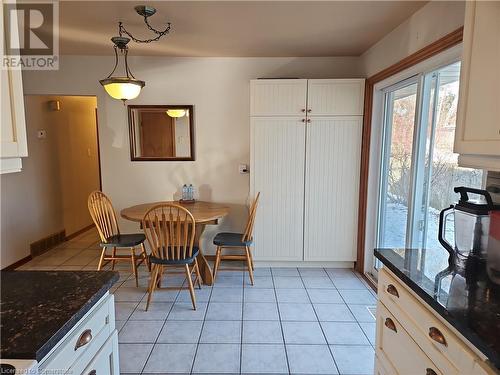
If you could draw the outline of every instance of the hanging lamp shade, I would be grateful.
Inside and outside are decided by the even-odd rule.
[[[187,111],[184,109],[170,109],[166,111],[167,115],[173,118],[178,118],[183,117],[186,115]]]
[[[105,90],[112,98],[122,100],[124,101],[134,99],[140,94],[141,90],[145,85],[145,82],[140,80],[132,79],[125,77],[113,77],[105,79],[99,81],[103,86]]]
[[[126,37],[120,36],[111,38],[114,44],[115,60],[115,64],[113,69],[109,76],[99,81],[106,91],[112,98],[122,100],[123,102],[136,98],[140,93],[142,88],[145,86],[145,82],[137,79],[132,74],[128,65],[128,47],[127,45],[130,39]],[[119,52],[122,58],[125,75],[123,76],[116,76],[114,74],[119,64]]]

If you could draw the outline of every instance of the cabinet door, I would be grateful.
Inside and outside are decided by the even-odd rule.
[[[464,29],[464,48],[461,72],[459,104],[457,127],[455,139],[455,152],[462,154],[491,155],[500,156],[500,37],[500,2],[491,1],[467,1],[466,6],[466,15]]]
[[[1,103],[0,148],[0,158],[5,159],[0,162],[0,173],[19,171],[21,166],[20,157],[28,156],[27,149],[26,129],[24,107],[24,101],[22,83],[22,73],[20,68],[0,69],[1,79],[1,91],[0,95]],[[2,30],[2,38],[9,36],[13,39],[19,36],[4,32],[3,3],[0,9],[0,30]],[[0,43],[0,48],[3,55],[3,47],[4,43]],[[16,30],[15,26],[12,30]]]
[[[441,374],[434,364],[413,340],[395,318],[388,311],[379,301],[377,308],[377,320],[376,355],[386,367],[387,369],[391,368],[396,371],[389,372],[404,375],[410,375]]]
[[[250,110],[251,116],[299,116],[305,113],[306,108],[307,80],[303,79],[274,79],[270,80],[252,80],[250,84],[251,90],[251,99]]]
[[[118,337],[116,329],[106,342],[97,353],[95,357],[91,361],[88,365],[86,369],[82,373],[82,375],[104,375],[102,374],[111,375],[120,375],[119,366],[118,339]],[[129,360],[133,360],[131,357]]]
[[[306,156],[304,248],[305,260],[314,261],[356,261],[356,255],[358,206],[360,162],[362,123],[362,116],[353,116],[349,117],[312,117],[307,125],[307,139]]]
[[[364,97],[364,79],[310,79],[308,82],[308,97],[307,110],[309,115],[314,116],[322,116],[343,115],[348,116],[363,115]]]
[[[254,256],[256,260],[281,260],[298,261],[303,260],[303,210],[304,186],[305,132],[305,126],[300,117],[252,117],[251,122],[251,186],[252,194],[261,193],[254,229]]]

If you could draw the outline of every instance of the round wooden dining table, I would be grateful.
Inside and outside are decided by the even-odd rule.
[[[181,203],[178,201],[165,201],[161,202],[154,202],[141,204],[125,208],[120,212],[121,216],[128,220],[136,222],[141,222],[146,212],[153,206],[163,203],[172,203],[179,204],[189,210],[195,219],[196,225],[196,230],[194,244],[200,249],[197,258],[203,283],[207,285],[212,285],[213,281],[213,277],[211,269],[206,259],[200,246],[200,239],[206,225],[213,225],[218,223],[218,220],[225,216],[229,213],[229,207],[223,204],[201,201],[196,201],[192,203]]]

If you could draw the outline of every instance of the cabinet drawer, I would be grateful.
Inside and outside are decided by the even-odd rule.
[[[69,369],[77,360],[88,352],[95,353],[114,329],[114,309],[113,300],[113,295],[109,295],[99,304],[79,323],[78,323],[66,337],[41,364],[42,373],[49,373],[55,370],[59,371]]]
[[[67,373],[73,375],[77,374],[86,375],[119,375],[118,356],[118,335],[116,329],[99,349],[91,360],[80,359]]]
[[[379,302],[377,308],[377,331],[376,352],[380,362],[379,366],[383,364],[381,368],[387,373],[391,373],[409,375],[440,375],[441,373],[436,366],[413,340],[403,327],[391,313]]]
[[[454,333],[450,330],[436,317],[427,309],[423,303],[418,300],[386,270],[383,268],[379,274],[379,299],[403,326],[417,344],[424,350],[427,355],[438,367],[444,374],[471,373],[474,365],[475,356]]]

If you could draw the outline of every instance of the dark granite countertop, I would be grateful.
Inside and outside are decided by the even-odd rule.
[[[437,313],[441,316],[483,353],[496,368],[500,370],[500,278],[495,279],[487,269],[486,261],[471,257],[461,260],[450,258],[448,252],[444,249],[427,250],[415,249],[375,249],[375,256],[405,284],[419,296]]]
[[[1,282],[0,317],[0,358],[7,359],[35,359],[39,361],[51,350],[112,286],[120,276],[117,272],[105,271],[14,271],[6,272],[2,271],[0,274]]]

